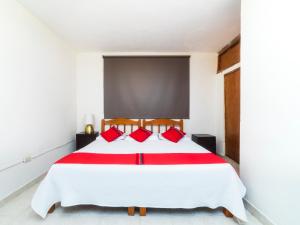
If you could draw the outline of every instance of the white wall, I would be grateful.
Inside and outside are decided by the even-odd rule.
[[[77,55],[77,131],[82,131],[84,128],[84,117],[86,113],[92,113],[96,115],[96,130],[99,130],[100,120],[103,116],[103,55],[170,55],[186,54],[191,55],[190,62],[190,120],[185,120],[185,128],[188,133],[208,133],[216,135],[217,131],[217,82],[216,78],[217,58],[217,54],[213,53],[170,53],[136,52],[123,52],[107,53],[89,52],[87,53],[81,53]]]
[[[240,168],[241,177],[247,188],[247,200],[266,216],[269,220],[278,225],[286,225],[299,224],[300,168],[299,160],[300,156],[299,142],[300,138],[300,84],[299,63],[300,41],[299,23],[300,18],[298,1],[275,1],[248,0],[242,1],[241,60],[241,135]]]
[[[51,163],[59,157],[73,149],[73,142],[76,126],[75,55],[69,46],[65,45],[64,42],[18,3],[11,0],[1,0],[0,5],[0,99],[1,104],[0,113],[0,200],[4,198],[46,171]],[[25,156],[35,157],[31,162],[21,163]],[[13,164],[18,165],[6,170],[2,170]],[[49,150],[45,155],[39,155]]]
[[[77,78],[76,82],[77,98],[77,132],[83,131],[85,123],[85,115],[91,113],[95,115],[96,119],[95,130],[99,131],[100,121],[103,117],[103,59],[101,53],[81,53],[76,55],[76,74]]]

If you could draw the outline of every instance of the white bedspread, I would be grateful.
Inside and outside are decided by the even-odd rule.
[[[165,208],[184,208],[207,207],[212,208],[225,207],[239,219],[246,221],[246,216],[242,198],[244,197],[246,190],[232,166],[227,164],[180,165],[90,165],[68,164],[54,164],[50,169],[46,177],[41,183],[34,196],[32,202],[32,207],[35,212],[42,217],[45,218],[50,207],[55,203],[60,202],[63,207],[88,204],[101,206],[122,207],[128,207],[133,206],[142,207]],[[148,140],[143,143],[139,143],[128,138],[109,143],[100,138],[79,151],[80,152],[105,153],[197,153],[209,152],[190,140],[183,140],[176,144],[163,140]]]

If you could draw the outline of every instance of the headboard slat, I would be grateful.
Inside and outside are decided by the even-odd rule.
[[[133,131],[133,127],[135,126],[139,127],[143,126],[144,129],[148,126],[152,127],[151,128],[152,133],[154,129],[153,127],[158,125],[158,131],[160,134],[161,130],[161,126],[165,126],[166,130],[170,127],[177,127],[181,130],[183,130],[183,121],[182,119],[178,120],[168,119],[157,119],[149,120],[143,119],[142,122],[139,118],[139,120],[135,120],[122,118],[119,118],[115,119],[102,119],[101,124],[101,132],[105,131],[105,126],[109,126],[110,127],[115,126],[119,129],[119,126],[123,126],[123,129],[125,133],[126,131],[126,125],[130,126],[131,133]]]
[[[158,131],[160,134],[160,127],[164,125],[167,131],[169,125],[169,127],[179,127],[179,129],[183,131],[183,121],[182,119],[178,120],[168,119],[157,119],[149,120],[143,119],[142,124],[143,128],[147,128],[145,127],[150,126],[151,128],[152,133],[153,131],[153,126],[158,126]]]
[[[105,126],[109,126],[110,127],[114,126],[114,125],[118,127],[123,125],[124,126],[123,129],[125,133],[126,131],[126,125],[131,126],[131,130],[133,130],[133,126],[141,127],[141,120],[135,120],[123,118],[118,118],[114,119],[102,119],[101,124],[101,132],[104,132],[105,130]]]

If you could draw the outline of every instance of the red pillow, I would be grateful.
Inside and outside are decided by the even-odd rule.
[[[152,132],[143,128],[138,128],[136,131],[132,132],[129,136],[136,140],[136,141],[141,142],[145,141],[148,137],[152,135]]]
[[[186,133],[176,128],[172,127],[171,126],[168,130],[163,133],[162,132],[162,136],[170,141],[173,141],[171,142],[177,143],[178,141],[184,137],[185,134]]]
[[[111,128],[106,131],[102,132],[101,131],[101,136],[108,142],[110,142],[116,139],[122,135],[124,133],[116,128],[117,127],[112,126]]]

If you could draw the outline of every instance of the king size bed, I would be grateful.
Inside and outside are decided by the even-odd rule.
[[[111,142],[107,142],[100,136],[95,141],[52,165],[47,175],[38,188],[32,200],[32,209],[44,219],[48,212],[54,211],[55,204],[60,202],[62,207],[78,205],[92,205],[112,207],[127,207],[129,215],[134,215],[135,207],[140,208],[140,215],[146,215],[146,208],[183,208],[187,209],[201,207],[208,207],[213,209],[223,207],[225,216],[232,215],[243,221],[247,220],[243,203],[243,199],[246,189],[231,165],[195,143],[190,138],[186,137],[176,143],[171,142],[161,138],[159,134],[154,133],[142,143],[125,136]],[[108,127],[114,126],[118,128],[122,126],[125,132],[128,126],[132,132],[137,126],[152,129],[157,128],[158,133],[170,127],[178,127],[183,131],[183,121],[165,119],[145,120],[113,119],[111,120],[102,120],[102,132]]]

